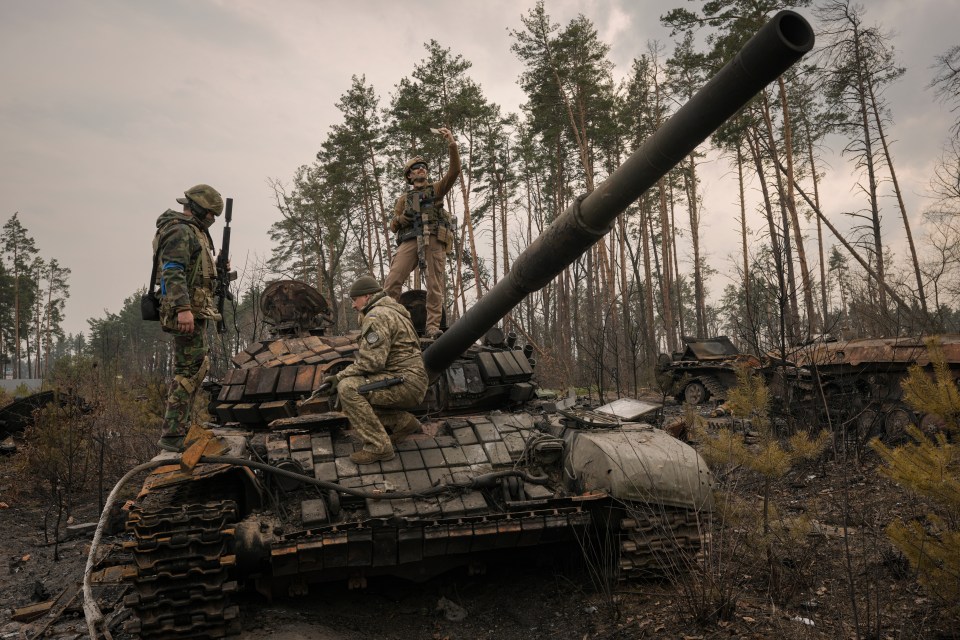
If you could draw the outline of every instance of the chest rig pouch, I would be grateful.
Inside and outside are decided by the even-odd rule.
[[[414,239],[419,235],[418,226],[422,224],[422,232],[424,236],[435,235],[442,240],[446,239],[450,225],[449,216],[443,208],[442,198],[436,197],[433,185],[429,185],[422,190],[411,190],[406,194],[405,211],[414,222],[406,224],[397,231],[396,242],[398,246],[408,240]]]

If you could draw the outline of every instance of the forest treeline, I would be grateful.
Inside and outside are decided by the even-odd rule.
[[[63,352],[62,343],[65,337],[62,326],[64,306],[69,295],[69,280],[70,269],[63,266],[55,258],[45,259],[16,211],[0,228],[0,249],[2,256],[0,263],[0,378],[43,378],[48,371],[48,364],[54,361],[56,346]]]
[[[545,384],[591,384],[628,393],[650,379],[658,353],[680,349],[684,337],[728,334],[746,351],[760,353],[829,333],[847,338],[957,331],[960,305],[960,120],[943,132],[944,150],[930,178],[930,206],[922,212],[908,210],[898,176],[915,167],[900,167],[890,134],[896,116],[884,94],[906,71],[897,60],[895,41],[862,7],[838,0],[789,3],[812,19],[818,47],[687,157],[618,219],[608,235],[544,289],[528,297],[504,321],[533,346]],[[269,179],[279,219],[271,228],[271,255],[245,267],[227,333],[214,341],[219,368],[227,357],[266,332],[258,296],[269,280],[295,278],[316,286],[328,300],[340,332],[356,323],[344,294],[351,281],[362,273],[383,279],[396,246],[388,228],[393,202],[405,186],[399,170],[411,155],[426,155],[434,178],[446,169],[446,146],[429,128],[448,126],[457,136],[464,171],[444,205],[457,219],[456,247],[447,264],[447,320],[453,321],[511,269],[511,261],[580,195],[592,191],[738,50],[786,2],[722,0],[666,11],[661,20],[673,30],[669,46],[651,41],[627,69],[617,72],[591,18],[583,15],[557,25],[540,1],[511,28],[512,54],[523,64],[519,83],[527,99],[518,113],[507,113],[471,77],[471,63],[452,47],[431,39],[409,76],[401,78],[385,98],[362,74],[338,100],[339,119],[320,143],[315,159],[297,168],[289,179]],[[122,376],[166,372],[171,353],[156,326],[139,321],[138,293],[132,293],[119,313],[91,320],[87,336],[64,336],[52,347],[55,355],[89,354]],[[930,63],[929,100],[940,100],[955,113],[960,106],[960,47],[953,47]],[[821,188],[827,169],[824,149],[841,147],[852,167],[848,192],[856,195],[856,209],[840,209]],[[738,239],[726,255],[708,259],[701,248],[705,214],[713,228],[735,226]],[[701,185],[706,162],[726,167],[735,202],[712,200]],[[51,317],[45,344],[22,331],[14,338],[3,306],[4,347],[47,344],[57,333]],[[735,265],[721,291],[709,291],[707,283],[729,261]],[[904,250],[893,253],[883,238],[905,237]]]

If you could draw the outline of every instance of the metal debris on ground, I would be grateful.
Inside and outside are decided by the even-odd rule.
[[[464,620],[467,615],[467,611],[463,608],[445,597],[441,597],[437,604],[437,611],[442,612],[444,616],[448,621],[457,622]]]

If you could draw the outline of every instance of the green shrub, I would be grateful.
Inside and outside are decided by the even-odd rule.
[[[709,581],[722,593],[731,593],[734,589],[724,583],[745,574],[766,575],[771,598],[784,602],[803,586],[804,569],[812,562],[812,552],[807,543],[807,535],[813,527],[807,517],[782,515],[772,499],[773,483],[784,476],[799,462],[819,458],[831,440],[826,430],[815,437],[801,431],[783,443],[774,431],[770,414],[770,394],[765,382],[749,367],[740,367],[737,372],[738,386],[729,394],[727,405],[740,426],[749,430],[750,441],[745,440],[745,434],[730,426],[707,432],[701,426],[694,428],[701,452],[718,479],[715,516],[716,526],[711,553],[719,554],[736,567],[725,567],[716,559],[705,567],[713,573]],[[758,481],[761,487],[756,499],[750,491],[745,498],[735,489],[744,484],[754,484]],[[695,425],[704,421],[688,418],[688,424]]]
[[[920,365],[911,367],[908,377],[902,384],[905,400],[917,413],[933,415],[941,421],[943,431],[929,436],[914,426],[907,429],[911,441],[893,449],[878,440],[871,441],[872,446],[886,463],[881,472],[925,501],[930,510],[922,520],[896,521],[890,524],[886,531],[892,541],[908,559],[916,572],[918,580],[930,594],[955,613],[960,613],[960,450],[955,443],[960,413],[960,397],[955,380],[947,365],[942,351],[935,341],[927,343],[932,367],[932,377]]]

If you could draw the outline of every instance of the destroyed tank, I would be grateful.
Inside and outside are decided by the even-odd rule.
[[[808,403],[822,414],[824,405],[833,424],[842,426],[862,443],[876,436],[891,444],[901,443],[907,439],[907,428],[914,424],[930,434],[941,428],[940,418],[932,414],[918,413],[904,401],[902,384],[912,366],[918,366],[933,376],[929,343],[935,343],[943,355],[948,372],[955,382],[960,381],[960,334],[942,334],[933,336],[876,338],[863,338],[841,341],[823,338],[792,349],[787,356],[795,368],[786,380],[786,387],[790,389],[796,404]]]
[[[710,401],[721,403],[726,400],[728,392],[737,385],[737,368],[744,365],[758,370],[762,363],[755,356],[741,353],[726,335],[708,339],[684,338],[684,351],[660,355],[657,364],[657,379],[665,394],[673,396],[677,402],[698,405]]]
[[[602,410],[588,410],[538,398],[530,355],[496,329],[502,318],[527,295],[542,288],[607,233],[618,215],[742,106],[811,48],[814,34],[803,17],[784,10],[763,27],[726,66],[593,193],[578,200],[517,258],[510,273],[434,341],[424,340],[423,358],[432,384],[419,414],[424,431],[398,443],[394,460],[359,467],[348,460],[356,446],[345,418],[320,397],[305,401],[325,374],[349,364],[356,346],[350,336],[327,336],[314,320],[327,314],[322,296],[297,283],[279,283],[271,296],[277,337],[247,347],[224,378],[214,408],[221,426],[188,438],[196,440],[180,457],[167,453],[147,478],[129,513],[132,595],[127,599],[137,615],[128,628],[146,638],[220,637],[238,630],[237,609],[230,594],[243,586],[271,595],[302,595],[314,581],[343,580],[356,588],[378,574],[419,580],[457,566],[473,566],[511,550],[556,550],[559,544],[597,551],[593,559],[619,580],[681,568],[701,548],[705,516],[712,509],[711,474],[694,448],[636,419],[644,410],[627,400]]]

